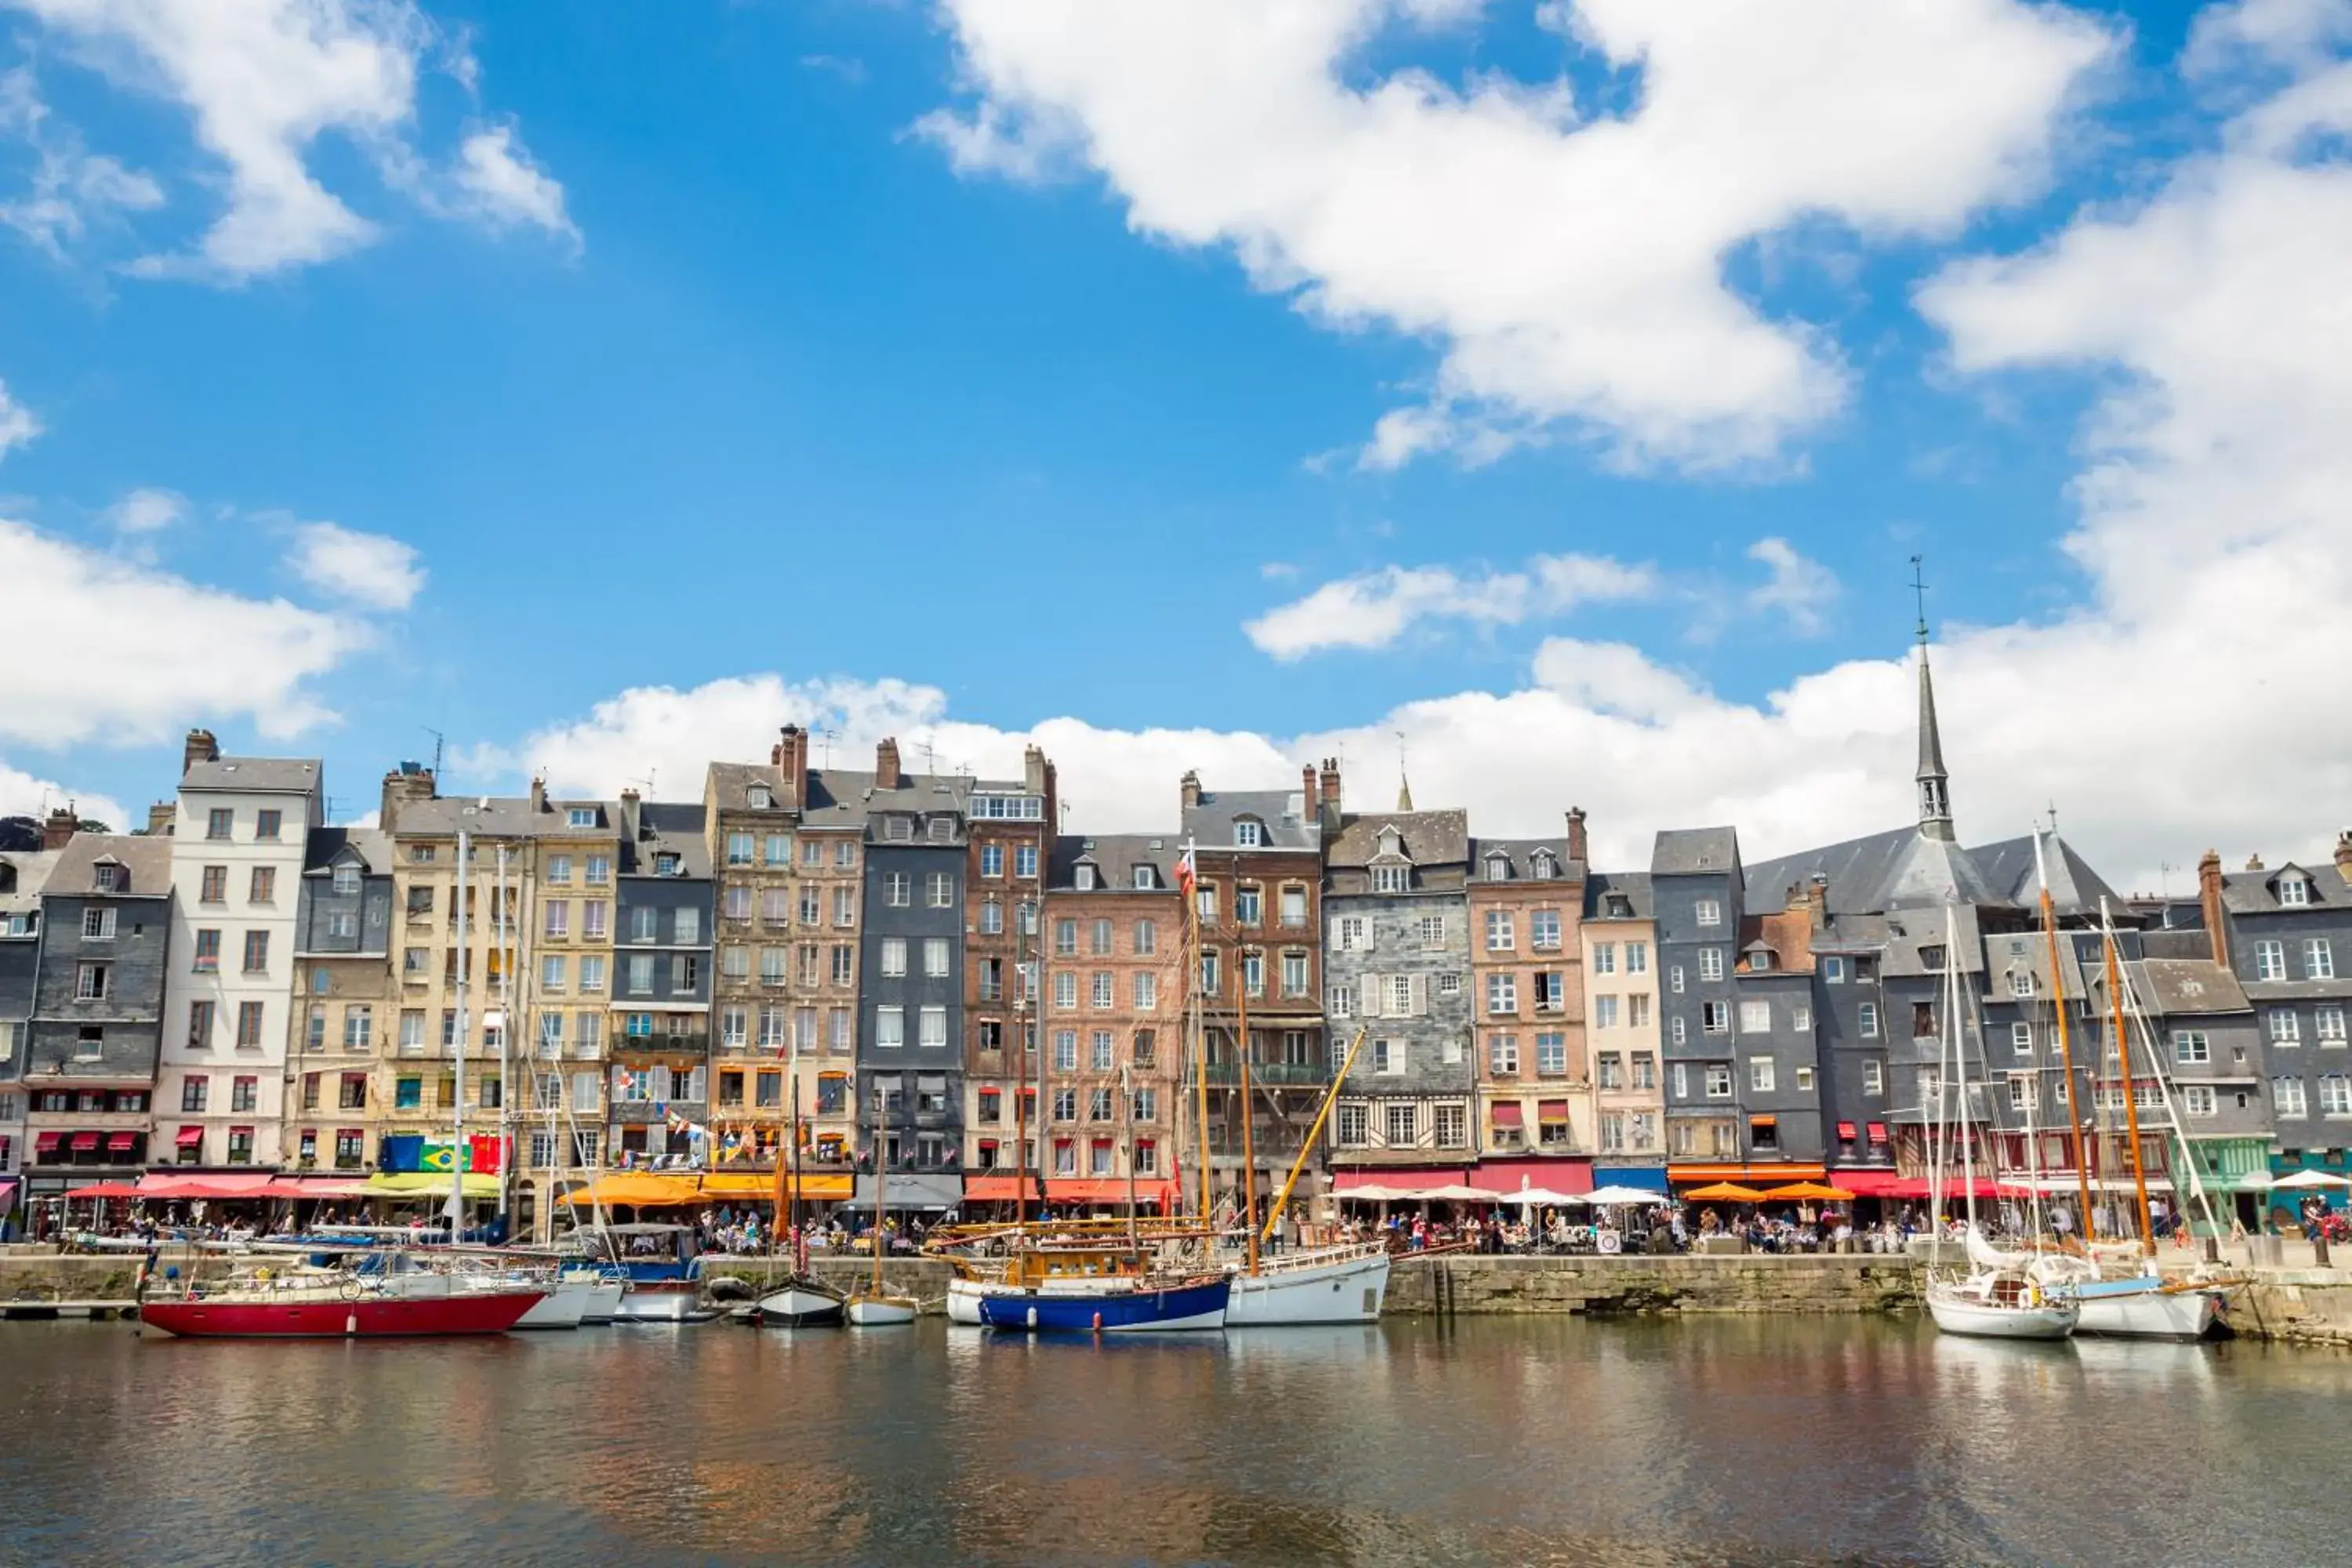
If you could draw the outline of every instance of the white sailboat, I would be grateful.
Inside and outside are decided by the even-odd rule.
[[[883,1098],[878,1089],[874,1093],[873,1154],[875,1173],[875,1199],[873,1225],[870,1235],[873,1255],[873,1269],[869,1288],[848,1295],[845,1309],[848,1323],[860,1327],[902,1326],[913,1323],[919,1305],[913,1298],[885,1291],[883,1271],[887,1239],[885,1226],[887,1154],[884,1141]]]
[[[1317,1248],[1297,1253],[1266,1255],[1258,1249],[1273,1237],[1307,1159],[1315,1147],[1346,1078],[1364,1043],[1367,1031],[1360,1028],[1329,1087],[1285,1184],[1275,1198],[1262,1231],[1253,1236],[1254,1247],[1246,1267],[1236,1268],[1225,1321],[1228,1328],[1344,1324],[1375,1322],[1381,1314],[1391,1267],[1385,1245],[1379,1242]]]
[[[1967,1337],[2042,1341],[2062,1340],[2073,1334],[2080,1310],[2071,1295],[2046,1288],[2025,1268],[2005,1260],[1980,1260],[1976,1209],[1973,1141],[1964,1124],[1959,1133],[1971,1268],[1962,1279],[1929,1281],[1925,1294],[1929,1310],[1940,1331]],[[1943,1026],[1939,1032],[1937,1124],[1931,1184],[1931,1216],[1940,1234],[1942,1180],[1951,1133],[1947,1113],[1949,1084],[1958,1084],[1962,1124],[1968,1121],[1968,1083],[1964,1038],[1959,1030],[1958,923],[1957,909],[1947,904],[1944,939]]]

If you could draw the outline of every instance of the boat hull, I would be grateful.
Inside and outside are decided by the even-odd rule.
[[[877,1296],[852,1296],[845,1304],[845,1313],[848,1322],[854,1326],[871,1327],[911,1325],[919,1310],[919,1304],[911,1299]]]
[[[2053,1303],[2033,1306],[2005,1306],[1931,1295],[1927,1304],[1940,1331],[1967,1337],[2036,1341],[2063,1340],[2074,1332],[2080,1311],[2073,1303]]]
[[[2186,1341],[2201,1340],[2215,1331],[2220,1313],[2219,1297],[2208,1290],[2183,1290],[2168,1292],[2131,1283],[2120,1289],[2088,1283],[2081,1287],[2080,1319],[2076,1331],[2086,1335]]]
[[[559,1283],[549,1289],[545,1297],[520,1319],[515,1326],[519,1330],[566,1330],[579,1328],[584,1320],[593,1287]]]
[[[950,1324],[967,1326],[982,1325],[981,1303],[987,1295],[993,1293],[1008,1293],[1013,1287],[979,1280],[958,1279],[950,1282],[946,1299],[946,1314]]]
[[[614,1322],[684,1322],[695,1320],[699,1304],[699,1284],[690,1281],[631,1281],[615,1307]]]
[[[584,1302],[581,1321],[583,1326],[608,1324],[616,1320],[625,1293],[625,1288],[621,1281],[605,1279],[590,1282],[573,1282],[583,1294]]]
[[[984,1295],[979,1303],[982,1324],[993,1329],[1032,1332],[1117,1333],[1218,1331],[1224,1327],[1232,1292],[1232,1279],[1225,1277],[1173,1287],[1136,1289],[1086,1294],[1055,1294],[1026,1289]]]
[[[140,1316],[144,1326],[182,1338],[258,1338],[262,1339],[438,1337],[499,1333],[514,1327],[545,1295],[538,1290],[459,1292],[437,1297],[370,1295],[354,1300],[327,1299],[281,1302],[259,1301],[157,1300],[142,1304]]]
[[[824,1289],[796,1280],[761,1297],[756,1306],[757,1320],[761,1326],[792,1328],[838,1326],[845,1321],[845,1302],[843,1297]]]
[[[1380,1318],[1391,1267],[1386,1251],[1351,1251],[1326,1262],[1311,1261],[1254,1276],[1235,1275],[1225,1321],[1227,1328],[1371,1323]]]

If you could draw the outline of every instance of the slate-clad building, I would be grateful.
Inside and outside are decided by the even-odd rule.
[[[618,866],[610,1020],[605,1032],[611,1053],[607,1149],[628,1162],[702,1155],[715,1169],[718,1148],[696,1149],[689,1131],[677,1123],[710,1125],[710,1016],[715,900],[701,805],[643,801],[635,791],[624,791],[618,801]]]
[[[26,1154],[24,1068],[36,1007],[41,938],[41,895],[58,858],[57,851],[34,848],[0,852],[0,1235],[16,1210],[21,1167]]]
[[[1664,1109],[1670,1171],[1675,1181],[1701,1182],[1745,1175],[1734,1034],[1736,994],[1734,974],[1744,885],[1735,829],[1725,827],[1660,831],[1654,841],[1649,875],[1662,983],[1660,996],[1666,1071]]]
[[[285,1152],[290,1168],[354,1173],[369,1171],[393,1090],[392,1065],[400,994],[392,968],[394,894],[393,841],[374,829],[320,826],[309,833],[296,913],[294,963],[299,995],[287,1047],[289,1075]]]
[[[24,1069],[31,1152],[26,1170],[27,1196],[53,1195],[91,1180],[134,1180],[148,1158],[170,936],[172,845],[168,837],[77,833],[57,858],[44,892],[36,999]]]

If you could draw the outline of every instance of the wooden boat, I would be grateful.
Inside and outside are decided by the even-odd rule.
[[[874,1265],[868,1289],[849,1295],[844,1307],[848,1322],[860,1327],[904,1326],[913,1323],[919,1305],[914,1299],[885,1290],[883,1270],[887,1241],[885,1226],[887,1156],[883,1133],[882,1095],[877,1092],[871,1097],[874,1100],[873,1160],[876,1179],[873,1224],[870,1237]]]
[[[457,1290],[426,1295],[410,1294],[337,1270],[296,1270],[281,1276],[260,1271],[219,1286],[194,1289],[180,1296],[142,1301],[139,1317],[145,1326],[183,1338],[415,1338],[499,1333],[512,1328],[546,1293],[535,1289]]]
[[[1977,1271],[1963,1280],[1932,1282],[1926,1292],[1928,1310],[1941,1332],[1969,1337],[2044,1341],[2066,1339],[2075,1331],[2080,1308],[2071,1298],[2050,1294],[2020,1270]]]
[[[1236,1271],[1226,1321],[1228,1328],[1373,1322],[1380,1318],[1391,1263],[1384,1244],[1375,1242],[1263,1258],[1256,1272]]]
[[[1042,1287],[988,1293],[979,1300],[982,1325],[1000,1331],[1068,1333],[1113,1333],[1220,1331],[1223,1327],[1233,1286],[1232,1276],[1223,1275],[1167,1282],[1138,1281],[1118,1289],[1069,1290]]]

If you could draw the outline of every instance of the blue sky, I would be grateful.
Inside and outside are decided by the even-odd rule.
[[[2086,5],[2063,14],[1969,0],[1916,37],[1889,25],[1833,64],[1793,20],[1767,35],[1790,51],[1783,98],[1854,99],[1837,135],[1866,142],[1980,37],[1989,91],[1953,92],[1935,143],[1989,148],[1900,175],[1832,166],[1767,103],[1735,142],[1790,136],[1788,216],[1742,230],[1675,173],[1744,149],[1657,150],[1612,213],[1559,213],[1560,300],[1472,248],[1405,260],[1398,238],[1314,210],[1314,184],[1362,178],[1407,205],[1438,113],[1372,147],[1315,144],[1265,100],[1314,85],[1360,97],[1411,83],[1442,111],[1567,85],[1580,117],[1516,128],[1529,156],[1450,150],[1504,232],[1545,201],[1540,158],[1667,102],[1668,73],[1704,82],[1723,47],[1657,33],[1610,58],[1619,0],[1561,11],[1497,0],[1344,0],[1357,30],[1330,59],[1225,85],[1265,117],[1269,194],[1251,207],[1210,131],[1236,109],[1171,45],[1247,33],[1246,9],[1108,6],[1058,29],[993,2],[320,7],[313,24],[394,68],[356,90],[308,53],[282,0],[26,0],[0,7],[0,74],[18,93],[0,140],[0,384],[38,433],[0,447],[0,510],[64,563],[235,597],[191,617],[191,640],[242,637],[237,602],[289,599],[335,647],[257,697],[131,665],[73,694],[87,720],[0,719],[0,779],[136,805],[170,787],[179,728],[205,721],[237,747],[323,752],[340,806],[366,810],[382,769],[446,731],[467,787],[512,787],[532,767],[601,790],[656,766],[667,795],[708,754],[757,755],[776,716],[700,692],[713,680],[774,676],[782,710],[828,705],[845,760],[910,713],[941,760],[994,766],[1048,720],[1088,824],[1148,826],[1178,763],[1276,775],[1329,743],[1387,784],[1400,729],[1438,784],[1500,831],[1545,826],[1568,795],[1618,803],[1608,843],[1689,819],[1754,819],[1760,847],[1902,819],[1908,555],[1923,552],[1969,710],[2001,721],[2065,658],[2080,658],[2079,706],[2122,702],[2138,635],[2175,613],[2063,542],[2147,524],[2151,502],[2104,513],[2081,487],[2127,396],[2196,368],[2160,363],[2165,300],[2086,342],[2052,323],[2049,276],[1968,283],[1964,269],[2042,256],[2099,223],[2152,226],[2256,106],[2341,68],[2340,6]],[[1586,255],[1719,222],[1738,237],[1713,255],[1724,299],[1839,385],[1825,408],[1778,371],[1748,396],[1706,388],[1708,343],[1667,387],[1635,321],[1601,358],[1579,346],[1641,314]],[[2005,834],[2036,794],[2068,794],[2135,868],[2194,856],[2204,786],[2155,805],[2111,795],[2048,715],[2016,740],[1967,733]],[[1450,574],[1370,647],[1300,611],[1307,644],[1272,649],[1249,626],[1334,584],[1385,603],[1391,569]],[[225,265],[211,235],[280,155],[368,233],[326,237],[274,210],[258,252]],[[409,547],[415,593],[296,565],[318,522]],[[44,174],[97,156],[152,184],[127,202],[80,196],[70,225],[26,216]],[[1565,555],[1632,574],[1570,605],[1496,580]],[[2230,828],[2299,843],[2335,826],[2298,793],[2249,800]],[[1367,459],[1384,415],[1442,405],[1446,433],[1394,462]],[[1462,372],[1487,321],[1512,314],[1509,359],[1537,332],[1549,365]],[[244,58],[299,107],[208,100],[208,73]],[[126,531],[118,507],[142,488],[184,499],[174,521]],[[2235,40],[2227,67],[2183,64],[2200,15]],[[1663,299],[1667,335],[1714,307],[1705,281]],[[645,688],[676,694],[665,713],[597,708]],[[2332,172],[2308,143],[2271,158],[2290,175]],[[2034,642],[2087,624],[2107,639],[2087,651]],[[1849,712],[1851,733],[1790,717],[1818,706]],[[1577,672],[1642,661],[1625,689]],[[1762,541],[1796,563],[1778,597]],[[72,660],[17,644],[19,669]],[[466,177],[485,135],[495,177]],[[872,683],[937,688],[911,704]]]

